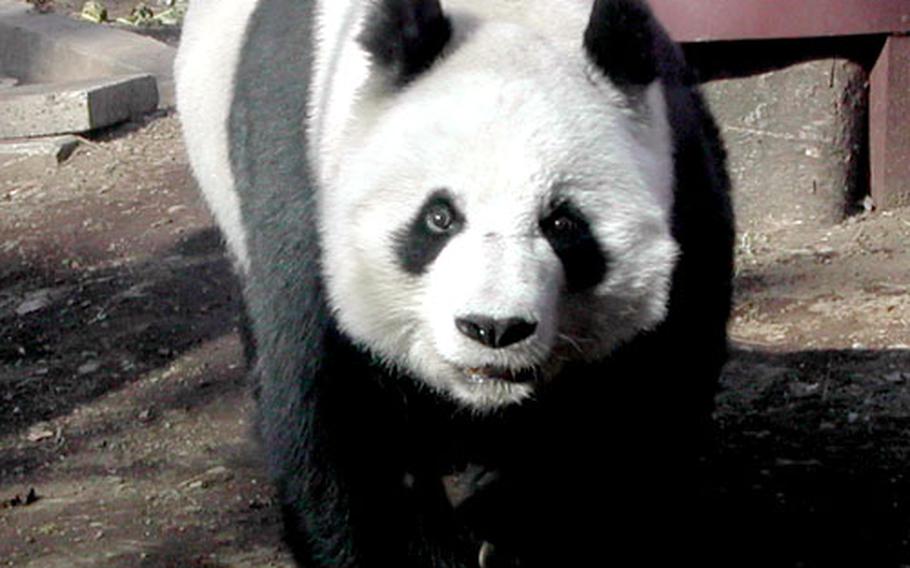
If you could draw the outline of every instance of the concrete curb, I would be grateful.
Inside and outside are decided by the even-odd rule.
[[[154,110],[158,101],[155,79],[148,75],[134,75],[125,77],[111,77],[63,83],[35,84],[0,91],[0,138],[28,137],[89,131],[118,123]]]
[[[107,26],[78,21],[58,14],[35,14],[26,3],[11,0],[0,0],[0,71],[18,78],[25,83],[46,83],[95,79],[119,75],[149,74],[155,78],[159,95],[157,108],[171,108],[174,104],[174,84],[172,68],[176,49],[151,39]]]
[[[49,165],[55,165],[64,161],[68,158],[80,143],[80,139],[72,135],[63,135],[61,136],[47,137],[35,139],[24,139],[4,141],[0,141],[0,160],[6,157],[37,158],[46,159]]]

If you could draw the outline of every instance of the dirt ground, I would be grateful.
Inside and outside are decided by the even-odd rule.
[[[212,223],[190,180],[175,116],[164,114],[93,136],[65,163],[54,168],[33,159],[0,162],[0,565],[36,567],[104,566],[291,567],[280,543],[278,517],[250,435],[250,406],[237,333],[238,291]],[[906,473],[910,448],[910,250],[910,209],[865,214],[828,228],[796,226],[772,233],[740,236],[735,314],[730,326],[735,346],[716,401],[717,449],[704,459],[704,505],[716,515],[743,546],[742,559],[758,555],[770,566],[910,566],[910,479]]]
[[[239,343],[235,332],[239,292],[205,208],[194,193],[174,116],[159,116],[145,124],[122,127],[88,141],[61,167],[46,169],[30,160],[0,164],[0,566],[289,566],[280,546],[270,493],[251,449],[248,402]],[[26,505],[29,490],[34,489],[38,500]]]

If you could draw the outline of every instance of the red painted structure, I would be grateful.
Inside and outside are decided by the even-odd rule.
[[[886,37],[883,48],[870,73],[870,105],[869,114],[871,189],[872,198],[880,209],[910,204],[910,35],[910,0],[649,0],[652,8],[676,40],[682,42],[712,42],[832,37],[836,36],[881,35]]]
[[[873,200],[885,207],[910,204],[910,36],[891,36],[887,40],[870,76],[870,151],[871,189]]]
[[[659,18],[670,30],[675,39],[681,42],[795,38],[874,34],[892,34],[910,31],[910,1],[906,0],[650,0],[650,4]]]

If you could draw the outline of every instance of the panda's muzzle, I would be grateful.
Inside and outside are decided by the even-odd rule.
[[[487,347],[498,349],[517,343],[533,335],[537,327],[537,322],[515,317],[498,319],[480,315],[470,315],[456,318],[455,325],[461,334]]]
[[[466,368],[463,372],[469,382],[477,384],[495,380],[513,383],[525,383],[535,381],[538,377],[537,369],[531,368],[516,370],[505,368],[489,366]]]
[[[534,335],[537,328],[537,322],[516,317],[499,319],[480,315],[469,315],[455,319],[456,327],[462,335],[488,348],[499,349],[514,345]],[[462,368],[462,372],[470,383],[479,384],[490,381],[500,381],[512,383],[524,383],[534,381],[538,374],[534,368],[514,369],[505,366],[483,365],[484,366]]]

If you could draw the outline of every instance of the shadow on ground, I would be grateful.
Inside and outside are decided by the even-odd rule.
[[[727,369],[718,399],[716,452],[705,461],[704,505],[719,548],[730,553],[731,565],[768,566],[901,566],[910,560],[910,481],[906,476],[910,439],[910,350],[831,350],[778,353],[738,350]]]
[[[196,232],[152,258],[138,263],[121,264],[90,271],[70,270],[44,274],[28,270],[9,270],[0,282],[0,380],[4,384],[0,398],[0,435],[16,432],[68,412],[159,367],[205,341],[231,333],[236,327],[241,292],[224,257],[218,233],[212,228]]]
[[[910,350],[838,350],[777,352],[735,349],[718,394],[716,449],[703,463],[702,497],[691,519],[704,526],[719,556],[730,555],[732,566],[898,566],[910,558],[910,482],[905,473],[910,444]],[[69,412],[169,365],[197,349],[208,367],[204,376],[164,389],[147,388],[132,402],[136,408],[156,409],[142,420],[104,420],[98,428],[80,435],[80,447],[92,447],[131,429],[145,428],[171,409],[200,413],[218,399],[236,400],[244,392],[242,368],[219,366],[218,360],[240,361],[236,353],[226,358],[217,343],[235,331],[239,309],[239,290],[213,228],[192,234],[148,260],[89,271],[76,270],[48,275],[8,272],[1,283],[3,292],[23,286],[29,293],[0,295],[0,327],[4,388],[0,405],[0,434],[22,432]],[[197,565],[215,567],[243,564],[243,550],[252,550],[263,541],[274,548],[279,521],[268,497],[240,501],[216,500],[206,512],[204,524],[164,519],[143,551],[142,567]],[[38,445],[0,457],[0,471],[12,471],[21,479],[47,462],[48,447]],[[241,484],[263,473],[249,448],[212,450]],[[59,477],[75,482],[111,475],[108,465],[88,463],[70,468]],[[138,460],[116,471],[122,477],[142,479],[145,474],[172,466]],[[233,549],[234,561],[210,558],[209,550]],[[125,556],[122,565],[135,565],[136,556]],[[69,444],[67,452],[77,454],[79,448]]]

